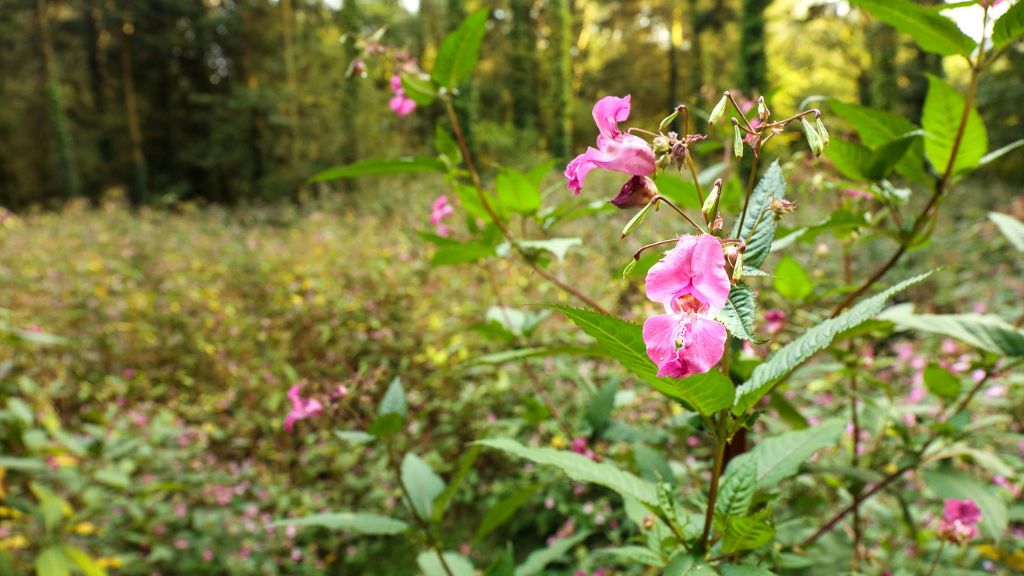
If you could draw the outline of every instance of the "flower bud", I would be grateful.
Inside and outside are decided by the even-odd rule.
[[[807,141],[811,150],[816,156],[820,156],[823,151],[824,145],[819,134],[805,117],[802,117],[801,120]]]
[[[725,258],[725,270],[730,279],[734,282],[738,282],[742,275],[743,257],[742,255],[745,250],[745,244],[741,243],[727,243],[723,246],[723,250]]]
[[[728,99],[724,94],[722,97],[713,109],[709,117],[707,122],[708,126],[712,125],[720,119],[724,113],[727,103]]]
[[[652,147],[655,153],[664,153],[669,151],[671,147],[671,142],[668,137],[659,135],[652,140]]]
[[[719,197],[722,189],[722,182],[720,178],[715,180],[714,184],[708,196],[705,200],[702,206],[702,213],[707,219],[718,202]]]
[[[733,145],[734,149],[734,154],[737,159],[741,159],[743,156],[743,137],[738,123],[734,123],[734,141]]]
[[[793,212],[796,208],[796,203],[788,200],[773,197],[770,204],[770,209],[776,218],[781,217],[781,215]]]
[[[829,143],[829,134],[821,120],[819,115],[816,119],[815,125],[816,129],[820,136],[823,142],[824,146],[828,147]]]
[[[633,176],[623,185],[617,196],[609,201],[619,209],[625,209],[638,208],[647,205],[658,194],[658,190],[654,182],[649,178],[645,176]]]
[[[763,96],[758,98],[757,103],[757,111],[759,119],[763,122],[768,120],[770,116],[770,112],[765,103]]]
[[[639,226],[645,218],[648,213],[654,205],[654,202],[651,202],[635,214],[622,230],[621,234],[621,238],[624,238]]]

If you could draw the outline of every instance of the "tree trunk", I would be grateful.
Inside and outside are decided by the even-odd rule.
[[[43,68],[45,97],[47,101],[50,126],[56,154],[56,165],[60,195],[66,199],[79,195],[80,187],[71,137],[60,88],[59,71],[51,39],[47,0],[36,0],[35,9],[35,17]]]
[[[519,130],[535,128],[538,108],[536,82],[536,73],[537,65],[535,24],[531,16],[533,0],[511,0],[510,9],[512,20],[510,39],[512,46],[509,65],[510,69],[509,80],[511,84],[510,89],[513,102],[513,123]]]
[[[552,156],[564,161],[571,157],[572,145],[572,74],[571,58],[572,18],[568,0],[552,0],[549,4],[549,20],[551,31],[552,56],[554,63],[551,98],[553,113],[551,129],[549,136],[549,151]]]
[[[289,171],[294,172],[299,169],[299,140],[300,136],[299,121],[299,114],[297,102],[299,96],[296,77],[294,47],[294,13],[292,0],[280,0],[282,24],[283,50],[286,86],[286,105],[289,127],[288,149]]]
[[[130,33],[124,31],[121,36],[120,54],[125,110],[131,150],[132,179],[131,194],[132,203],[137,206],[146,204],[149,200],[148,177],[148,170],[144,151],[140,115],[136,90],[134,82],[131,55],[131,48],[129,44]],[[121,30],[131,29],[129,23],[125,22]]]
[[[758,93],[763,94],[766,90],[767,62],[765,50],[765,29],[764,14],[772,0],[742,0],[742,12],[740,18],[740,45],[739,82],[740,88],[751,97]]]

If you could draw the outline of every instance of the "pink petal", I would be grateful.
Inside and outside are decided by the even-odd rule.
[[[702,300],[707,303],[710,308],[708,314],[713,315],[723,308],[728,299],[731,286],[728,276],[725,271],[725,264],[724,253],[720,240],[710,235],[702,235],[697,238],[696,245],[692,253],[691,268],[694,274],[692,282]]]
[[[721,323],[705,318],[697,318],[690,326],[687,342],[687,347],[684,352],[687,374],[701,373],[706,372],[718,364],[723,355],[728,332]]]
[[[676,348],[675,344],[680,330],[685,330],[685,326],[681,325],[681,317],[677,315],[666,314],[651,317],[646,320],[643,326],[642,332],[648,356],[659,368],[658,376],[679,376],[675,373],[670,373],[676,358]]]
[[[397,94],[405,94],[402,86],[401,77],[398,75],[393,75],[390,80],[391,87],[393,91]]]
[[[649,269],[646,279],[646,294],[650,300],[668,305],[681,291],[687,289],[690,284],[690,278],[692,274],[691,263],[691,254],[697,243],[697,238],[693,235],[685,235],[680,237],[675,247],[670,250],[656,263]]]
[[[609,138],[613,138],[620,133],[618,127],[618,123],[627,120],[630,114],[630,105],[631,96],[628,95],[623,98],[612,96],[605,97],[598,101],[593,107],[592,114],[602,136]]]

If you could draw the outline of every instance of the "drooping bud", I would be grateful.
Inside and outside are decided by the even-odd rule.
[[[633,176],[623,185],[617,196],[609,201],[619,209],[627,209],[638,208],[647,205],[658,194],[658,190],[654,182],[649,178],[645,176]]]
[[[346,77],[351,78],[367,78],[367,70],[365,62],[361,59],[357,58],[351,61],[346,71]]]
[[[823,142],[824,146],[828,147],[829,143],[829,134],[821,120],[820,114],[816,117],[815,126],[817,131]]]
[[[733,141],[734,154],[737,159],[741,159],[743,156],[743,137],[739,125],[734,120],[734,143]]]
[[[666,128],[670,126],[673,121],[677,118],[680,112],[685,107],[678,106],[675,111],[661,120],[659,124],[659,133],[663,132]]]
[[[763,122],[767,121],[770,116],[770,112],[765,103],[763,95],[757,99],[757,111],[759,119]]]
[[[643,221],[655,203],[651,202],[635,214],[622,230],[620,238],[624,238],[637,228]]]
[[[722,190],[722,182],[720,178],[715,180],[714,184],[709,194],[702,205],[702,213],[706,219],[709,218],[710,213],[713,211],[718,202],[720,194]]]
[[[810,122],[805,117],[801,117],[801,123],[802,123],[807,141],[811,150],[815,155],[817,157],[821,155],[824,149],[824,145],[820,136]]]
[[[738,283],[742,279],[743,271],[743,252],[738,252],[733,266],[733,270],[731,275],[731,279],[733,283]]]
[[[723,95],[713,109],[708,118],[708,126],[712,125],[720,119],[724,113],[728,99],[726,95]]]

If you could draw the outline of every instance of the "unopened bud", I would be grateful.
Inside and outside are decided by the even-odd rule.
[[[628,209],[637,208],[647,205],[658,194],[658,190],[654,182],[649,178],[645,176],[633,176],[623,185],[617,196],[609,201],[619,209]]]
[[[357,77],[366,79],[367,75],[366,63],[362,60],[357,58],[351,61],[346,72],[346,76],[349,78],[353,78]]]
[[[717,178],[708,196],[705,200],[702,206],[702,213],[707,219],[718,202],[718,201],[722,188],[722,180]]]
[[[741,280],[743,273],[743,252],[739,252],[735,260],[731,277],[733,283],[737,283]]]
[[[671,142],[668,137],[659,135],[652,140],[652,146],[655,153],[663,153],[668,152],[671,148]]]
[[[758,98],[757,103],[757,110],[758,116],[762,122],[767,120],[770,116],[770,112],[765,103],[763,96]]]
[[[662,119],[659,125],[659,132],[663,132],[678,116],[682,107],[678,107],[674,112]]]
[[[824,146],[828,147],[829,143],[829,134],[821,120],[819,115],[816,119],[815,125],[816,129],[820,136],[823,142]]]
[[[722,97],[715,106],[712,110],[708,119],[707,124],[710,126],[719,120],[723,115],[728,101],[727,97],[723,95]]]
[[[632,272],[635,268],[638,263],[638,259],[633,258],[630,262],[622,271],[622,277],[627,278]]]
[[[734,154],[737,159],[741,159],[743,156],[743,137],[738,123],[734,123],[734,140],[733,144],[734,150]]]
[[[728,243],[724,245],[725,270],[733,282],[737,282],[742,276],[743,254],[745,250],[745,244],[741,242],[739,243]]]
[[[796,208],[796,203],[788,200],[776,198],[773,197],[770,204],[770,209],[777,218],[784,214],[792,213]]]
[[[647,531],[653,529],[656,525],[656,521],[654,516],[648,515],[643,518],[642,525],[643,530]]]
[[[808,120],[803,116],[801,120],[805,133],[806,138],[810,148],[816,157],[822,154],[824,146],[820,136]]]
[[[648,213],[654,205],[654,202],[651,202],[635,214],[623,229],[621,234],[621,238],[624,238],[639,226],[643,221]]]
[[[710,230],[712,233],[723,229],[724,225],[724,220],[720,212],[714,220],[711,225]]]

